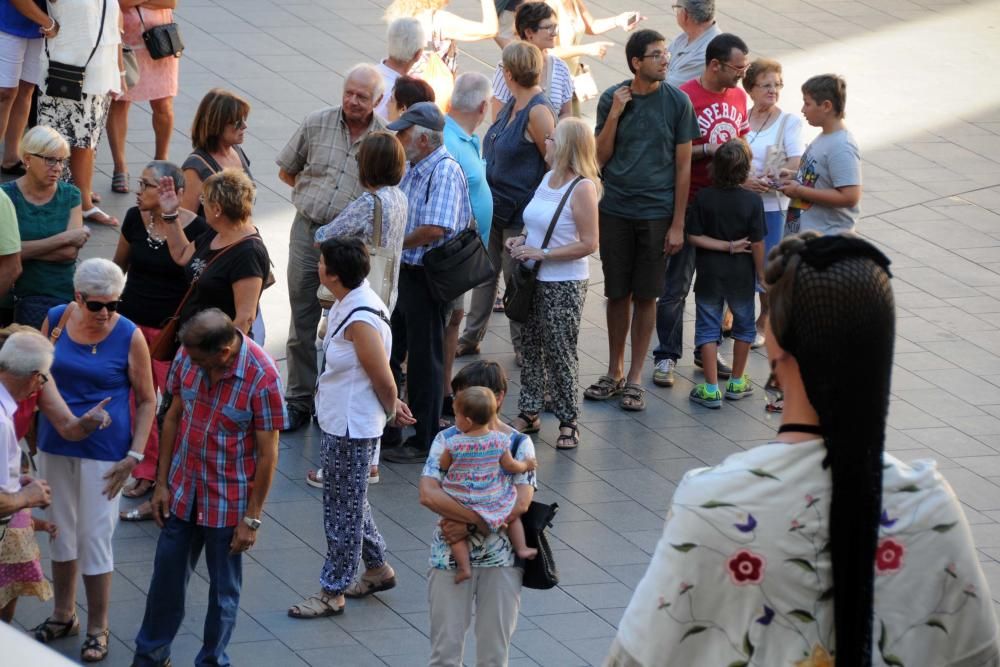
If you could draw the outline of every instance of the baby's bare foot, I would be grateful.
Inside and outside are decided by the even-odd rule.
[[[526,560],[532,560],[538,555],[538,550],[534,548],[526,548],[517,550],[517,554],[521,559]]]
[[[471,569],[463,569],[461,568],[456,571],[455,581],[456,585],[462,582],[471,578]]]

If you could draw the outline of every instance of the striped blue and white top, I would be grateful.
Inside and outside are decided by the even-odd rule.
[[[568,67],[562,60],[551,55],[546,55],[546,68],[541,77],[540,84],[544,91],[547,103],[557,117],[564,103],[572,100],[574,93],[573,80]],[[512,95],[505,82],[502,63],[498,63],[495,72],[492,85],[493,94],[500,102],[505,104],[511,99]]]

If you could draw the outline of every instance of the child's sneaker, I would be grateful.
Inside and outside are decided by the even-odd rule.
[[[718,389],[714,392],[710,392],[706,383],[700,383],[691,390],[689,397],[691,401],[712,409],[717,409],[721,408],[722,402],[722,394]]]
[[[728,400],[740,400],[753,394],[753,387],[748,374],[744,374],[741,378],[735,379],[731,379],[727,382],[725,395]]]

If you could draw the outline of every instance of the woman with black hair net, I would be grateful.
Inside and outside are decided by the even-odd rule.
[[[959,500],[931,461],[904,463],[884,452],[896,316],[887,258],[869,243],[850,235],[823,237],[811,232],[786,238],[771,254],[766,274],[771,305],[767,336],[768,355],[785,398],[782,426],[773,442],[731,456],[718,466],[689,472],[677,489],[665,529],[652,560],[621,621],[606,665],[626,667],[661,665],[695,666],[836,667],[974,667],[1000,665],[996,619],[991,598]]]

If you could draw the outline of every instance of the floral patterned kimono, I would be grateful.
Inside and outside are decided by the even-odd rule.
[[[652,561],[622,619],[606,665],[629,667],[664,665],[711,667],[833,667],[835,660],[832,566],[828,543],[828,517],[832,485],[829,471],[821,466],[827,452],[821,439],[797,444],[770,443],[732,456],[718,466],[689,472],[676,491],[671,511]],[[888,454],[884,456],[883,507],[876,563],[873,665],[895,667],[1000,666],[1000,647],[992,601],[961,506],[949,485],[929,460],[906,465]]]

